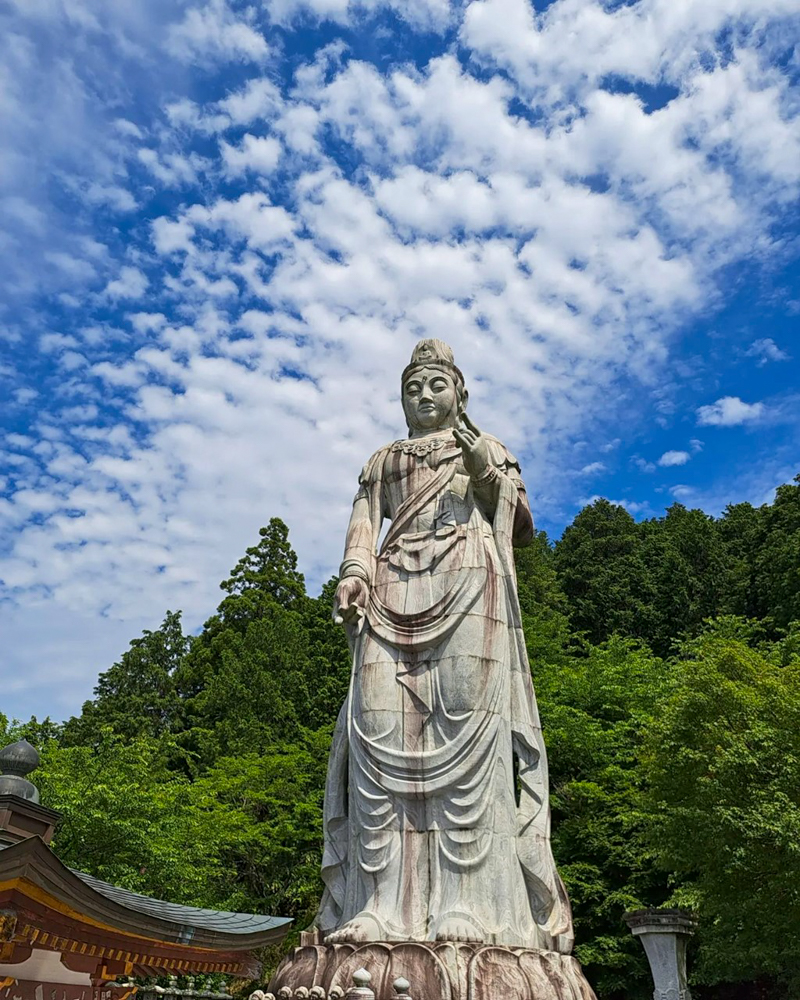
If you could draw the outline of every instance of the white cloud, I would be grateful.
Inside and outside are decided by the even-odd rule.
[[[626,510],[632,515],[643,514],[647,514],[651,512],[650,506],[647,501],[634,501],[626,499],[616,500],[605,497],[595,494],[589,497],[579,500],[577,506],[581,507],[593,504],[597,501],[603,499],[616,506],[620,506]]]
[[[304,15],[310,15],[321,21],[331,21],[343,24],[351,24],[369,13],[385,7],[393,11],[402,19],[417,28],[430,31],[442,31],[452,20],[452,6],[449,0],[271,0],[269,7],[270,18],[275,24],[290,25]]]
[[[124,264],[120,269],[118,278],[108,282],[104,291],[105,296],[113,300],[124,299],[138,299],[143,295],[149,284],[149,279],[140,269]]]
[[[175,222],[163,217],[155,219],[152,225],[153,240],[156,252],[162,255],[169,254],[179,251],[185,251],[190,249],[194,229],[185,218]]]
[[[129,190],[118,185],[93,182],[87,186],[83,196],[90,205],[107,206],[119,212],[133,212],[137,207],[137,201]]]
[[[136,124],[124,118],[114,120],[113,124],[114,128],[120,133],[126,136],[136,139],[143,139],[143,134]]]
[[[687,451],[671,450],[663,453],[658,461],[658,465],[663,467],[680,466],[685,465],[690,459],[690,455]]]
[[[764,338],[755,340],[745,353],[745,356],[757,358],[759,367],[771,361],[785,361],[790,359],[790,355],[779,347],[772,338]]]
[[[766,412],[766,408],[762,402],[749,403],[743,402],[739,397],[728,396],[718,399],[715,403],[702,406],[697,409],[697,421],[699,425],[717,426],[734,426],[752,422],[762,419]]]
[[[87,360],[85,356],[79,352],[75,351],[67,351],[60,355],[58,362],[61,369],[72,372],[86,366]]]
[[[71,335],[67,335],[55,332],[50,332],[40,336],[38,343],[39,350],[44,353],[50,353],[65,349],[75,348],[79,346],[77,339]]]
[[[182,21],[169,28],[166,41],[166,48],[170,55],[187,62],[198,59],[233,60],[260,62],[267,56],[269,50],[265,38],[244,18],[237,16],[225,0],[213,0],[202,7],[192,7],[187,10]],[[245,8],[245,17],[254,9]]]
[[[259,137],[246,133],[243,137],[241,145],[237,148],[221,140],[220,149],[226,174],[231,177],[251,171],[258,174],[269,174],[273,172],[280,158],[282,148],[280,143],[277,139],[270,137]]]
[[[606,467],[604,463],[599,461],[595,461],[583,467],[580,471],[582,475],[593,475],[605,471]]]
[[[653,463],[648,461],[640,456],[633,456],[631,462],[642,472],[648,474],[653,473],[656,469],[656,465]]]
[[[198,172],[206,168],[208,161],[195,153],[188,156],[167,152],[160,155],[156,150],[149,148],[143,148],[138,151],[137,158],[155,178],[168,187],[177,187],[196,184],[198,180]]]
[[[219,199],[210,206],[195,205],[187,211],[185,218],[192,226],[225,231],[232,240],[245,239],[249,246],[260,250],[269,249],[291,237],[295,228],[295,222],[283,207],[273,205],[266,194],[253,194],[247,193],[235,200]]]
[[[64,252],[47,252],[44,256],[45,260],[52,264],[71,281],[83,282],[91,280],[96,274],[94,267],[87,261]]]
[[[138,312],[127,316],[130,322],[139,333],[148,333],[163,329],[167,322],[166,317],[161,313]]]

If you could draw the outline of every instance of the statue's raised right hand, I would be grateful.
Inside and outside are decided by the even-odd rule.
[[[355,627],[356,634],[360,633],[369,595],[369,589],[367,583],[359,577],[350,576],[344,578],[339,582],[334,599],[333,617],[336,624],[344,624]]]

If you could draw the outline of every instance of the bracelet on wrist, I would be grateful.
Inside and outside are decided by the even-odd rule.
[[[473,486],[479,488],[487,486],[494,482],[498,475],[497,467],[489,464],[480,476],[471,478]]]
[[[346,577],[356,577],[368,584],[370,583],[370,576],[366,567],[361,563],[355,560],[345,560],[341,565],[339,571],[339,578],[343,579]]]

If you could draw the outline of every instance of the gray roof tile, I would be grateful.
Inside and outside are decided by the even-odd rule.
[[[252,934],[277,928],[289,924],[290,918],[206,909],[167,902],[127,890],[73,869],[73,873],[96,892],[131,910],[183,925],[185,929],[200,928],[209,931],[228,934]],[[186,935],[189,941],[192,935]]]

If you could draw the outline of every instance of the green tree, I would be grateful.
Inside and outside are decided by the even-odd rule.
[[[675,641],[686,635],[697,635],[704,620],[724,610],[731,581],[731,558],[716,520],[698,509],[689,510],[684,505],[677,503],[669,507],[664,518],[646,522],[638,527],[643,537],[642,557],[649,570],[653,586],[652,609],[649,632],[643,636],[661,656],[670,653]]]
[[[653,592],[652,575],[644,559],[641,531],[631,515],[622,507],[602,498],[582,509],[556,544],[554,564],[562,589],[568,600],[570,619],[575,630],[584,633],[591,642],[601,642],[617,632],[627,636],[646,638],[651,634],[653,622]]]
[[[727,549],[729,564],[727,590],[723,604],[723,612],[750,618],[757,618],[762,611],[755,585],[756,556],[762,546],[766,517],[767,507],[755,508],[751,504],[744,502],[733,505],[728,505],[718,523],[720,535]]]
[[[192,905],[275,914],[296,918],[296,931],[311,923],[319,898],[324,784],[331,727],[287,743],[220,758],[195,781],[171,767],[180,750],[171,740],[140,737],[126,741],[105,728],[91,747],[63,747],[52,741],[42,748],[42,766],[33,774],[45,803],[63,813],[52,847],[64,863],[131,890]]]
[[[600,646],[585,646],[557,664],[534,664],[534,677],[549,760],[554,853],[572,901],[576,933],[576,951],[599,995],[608,998],[646,998],[653,992],[641,947],[631,936],[621,917],[626,910],[661,903],[667,894],[666,877],[657,870],[650,854],[642,845],[639,800],[642,779],[637,757],[667,684],[667,669],[663,662],[633,640],[615,637]]]
[[[185,727],[180,743],[192,752],[200,768],[242,746],[263,746],[292,736],[308,716],[308,642],[303,620],[308,603],[302,574],[297,571],[297,557],[289,542],[287,525],[275,517],[259,532],[260,542],[249,548],[220,586],[226,593],[215,614],[206,622],[176,674],[176,685],[183,704]]]
[[[190,640],[182,631],[181,612],[168,612],[160,628],[153,631],[145,630],[141,637],[134,639],[119,661],[101,674],[94,690],[95,699],[85,702],[80,717],[70,719],[64,726],[62,741],[66,744],[90,744],[101,729],[108,728],[119,735],[131,739],[137,736],[159,737],[179,727],[180,702],[175,683],[176,671],[188,649]]]
[[[184,658],[176,676],[179,694],[182,698],[185,727],[179,742],[192,753],[195,768],[203,769],[221,757],[306,739],[307,733],[333,723],[346,694],[350,675],[350,658],[344,631],[332,622],[331,611],[336,580],[328,581],[317,599],[305,595],[302,575],[296,571],[297,558],[289,543],[287,527],[275,517],[260,532],[261,542],[248,550],[221,587],[228,592]]]
[[[247,622],[240,620],[232,627],[216,621],[199,637],[184,665],[184,672],[200,678],[186,707],[191,730],[181,736],[181,744],[198,753],[200,765],[208,765],[219,757],[251,750],[263,751],[274,744],[298,738],[303,728],[312,727],[316,720],[311,717],[311,666],[308,647],[308,634],[300,613],[283,607],[269,597],[260,603],[259,616]]]
[[[792,484],[785,484],[778,487],[774,503],[762,508],[763,526],[753,558],[754,566],[754,586],[758,607],[759,617],[769,617],[779,628],[785,628],[793,621],[800,619],[800,474]]]
[[[235,824],[227,820],[228,837],[221,853],[237,892],[232,901],[241,909],[291,916],[295,921],[295,932],[305,928],[312,921],[321,893],[322,806],[331,727],[313,733],[308,733],[293,743],[276,744],[263,753],[248,753],[220,758],[208,772],[194,783],[195,801],[211,814],[222,817],[229,813],[236,817]]]
[[[253,590],[271,597],[284,607],[290,607],[306,595],[304,577],[297,569],[297,557],[289,542],[289,529],[281,519],[272,517],[268,525],[259,530],[260,541],[256,546],[248,547],[245,554],[231,572],[231,576],[219,585],[230,595],[241,595]]]
[[[515,550],[517,581],[523,626],[529,658],[532,664],[555,664],[561,662],[568,654],[572,639],[568,614],[569,606],[561,587],[555,567],[554,551],[544,531],[537,531],[530,546]]]
[[[642,754],[643,776],[647,784],[647,840],[660,865],[676,885],[673,902],[692,905],[699,915],[697,978],[707,983],[748,980],[767,975],[783,979],[782,997],[800,997],[800,683],[800,631],[796,627],[782,642],[763,643],[761,626],[724,616],[683,647],[683,660],[674,669],[674,688],[654,719]]]
[[[58,739],[63,728],[48,717],[41,721],[32,716],[28,722],[22,722],[18,720],[9,720],[7,716],[0,712],[0,748],[8,745],[21,739],[25,739],[37,748],[46,745],[49,741]]]
[[[325,727],[335,720],[348,692],[351,672],[351,657],[344,628],[334,623],[332,615],[334,595],[339,579],[334,577],[326,582],[317,598],[307,600],[304,619],[308,637],[309,670],[308,674],[309,698],[309,726],[315,729]]]

